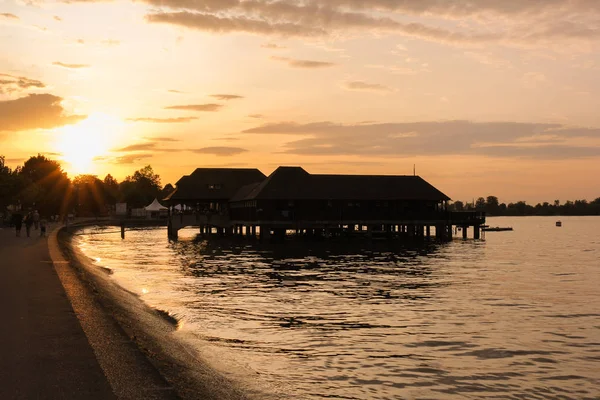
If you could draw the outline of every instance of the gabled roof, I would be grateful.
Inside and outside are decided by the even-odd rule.
[[[197,168],[191,175],[182,177],[176,184],[177,189],[165,199],[172,202],[177,201],[212,200],[226,200],[231,199],[240,188],[246,185],[263,181],[267,177],[257,169],[231,168]]]
[[[264,181],[260,184],[242,188],[233,198],[232,201],[290,199],[294,200],[310,199],[355,200],[426,200],[435,201],[450,200],[450,198],[418,176],[364,175],[328,175],[310,174],[300,167],[279,167]]]

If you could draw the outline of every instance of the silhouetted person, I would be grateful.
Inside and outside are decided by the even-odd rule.
[[[33,217],[31,213],[28,213],[25,218],[25,224],[27,237],[30,237],[30,234],[31,228],[33,224]]]
[[[33,219],[33,223],[34,223],[35,230],[38,230],[39,226],[40,216],[37,210],[35,210],[32,215]]]
[[[40,228],[40,236],[43,237],[46,235],[47,220],[45,218],[41,218],[39,222]]]
[[[16,230],[16,236],[19,237],[21,232],[23,219],[23,215],[19,212],[15,212],[11,217],[11,221],[14,225]]]

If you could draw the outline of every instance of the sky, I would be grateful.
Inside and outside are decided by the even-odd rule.
[[[81,173],[115,176],[119,180],[150,163],[164,183],[173,183],[198,167],[256,167],[267,175],[280,165],[301,165],[310,173],[379,174],[419,175],[457,201],[495,194],[504,202],[596,199],[600,192],[600,0],[162,0],[112,1],[0,0],[0,152],[13,168],[38,152],[60,161],[71,177]]]

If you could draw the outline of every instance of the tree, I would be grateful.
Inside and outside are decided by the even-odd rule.
[[[486,201],[483,197],[479,197],[476,202],[475,205],[475,209],[479,211],[484,211],[486,207]]]
[[[105,201],[107,205],[114,206],[119,199],[119,184],[115,178],[111,174],[107,174],[103,181],[105,197]]]
[[[4,210],[9,205],[18,202],[17,195],[23,189],[22,180],[19,175],[19,169],[13,170],[5,164],[5,156],[0,155],[0,212]]]
[[[492,215],[498,215],[499,213],[499,201],[497,197],[495,196],[487,196],[486,201],[486,213],[488,213]]]
[[[106,195],[105,194],[104,183],[94,175],[79,175],[73,179],[73,197],[75,201],[76,208],[78,216],[98,216],[106,211],[105,202]]]
[[[153,200],[159,196],[161,190],[160,181],[160,176],[154,173],[153,168],[149,165],[135,172],[132,176],[127,176],[124,181],[120,184],[120,190],[122,199],[127,202],[130,207],[139,208],[150,204]]]
[[[461,201],[455,201],[452,206],[453,206],[454,211],[463,211],[464,209],[464,203]]]
[[[60,165],[57,161],[51,160],[40,154],[29,158],[24,164],[22,169],[20,169],[19,174],[23,180],[23,191],[28,195],[23,198],[23,206],[39,209],[41,213],[46,215],[66,213],[69,207],[70,199],[70,181]],[[37,189],[30,188],[33,184]]]
[[[170,183],[166,185],[165,185],[163,189],[161,191],[159,200],[163,200],[175,190],[175,189]]]

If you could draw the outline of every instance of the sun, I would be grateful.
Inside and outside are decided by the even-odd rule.
[[[56,150],[62,154],[62,160],[68,165],[66,168],[71,174],[84,174],[93,173],[95,169],[95,161],[106,154],[111,147],[118,139],[123,127],[123,122],[116,117],[110,115],[99,113],[94,113],[84,120],[76,124],[60,128]]]

